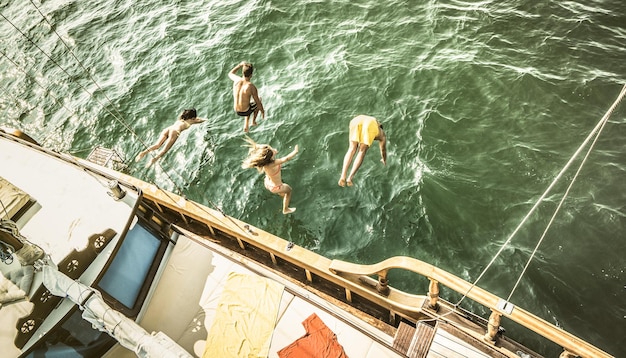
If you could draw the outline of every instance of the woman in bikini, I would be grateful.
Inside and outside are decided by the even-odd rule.
[[[193,109],[185,109],[181,114],[176,122],[162,131],[159,138],[155,144],[138,154],[135,160],[137,162],[141,160],[148,152],[154,151],[161,147],[166,140],[168,140],[164,148],[146,164],[146,168],[150,166],[169,151],[180,135],[182,131],[186,130],[193,124],[202,123],[206,119],[196,118],[197,113],[196,110],[192,108]]]
[[[298,153],[298,145],[296,145],[293,151],[285,157],[276,159],[277,150],[266,144],[257,144],[251,138],[246,138],[249,148],[248,157],[243,161],[242,168],[257,168],[258,171],[265,173],[264,185],[271,192],[283,197],[283,214],[289,214],[294,212],[297,208],[290,208],[289,205],[292,192],[292,188],[287,184],[282,182],[281,175],[281,165],[290,160]]]

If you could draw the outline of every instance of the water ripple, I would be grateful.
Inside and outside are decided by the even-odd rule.
[[[131,173],[168,189],[183,191],[188,196],[327,256],[369,263],[399,254],[421,258],[470,281],[475,279],[609,106],[626,79],[624,9],[620,1],[566,2],[472,1],[387,2],[319,1],[187,1],[44,1],[39,7],[53,25],[48,25],[30,4],[8,3],[1,11],[30,38],[26,39],[2,19],[0,70],[2,123],[41,135],[45,147],[78,152],[99,144],[119,149],[128,159],[154,140],[185,106],[195,106],[208,121],[185,132],[157,169],[131,165]],[[617,355],[626,355],[612,326],[624,323],[597,307],[619,307],[623,276],[617,268],[626,252],[619,241],[626,227],[623,142],[624,105],[616,110],[528,274],[514,298],[522,306]],[[242,170],[242,119],[233,113],[229,70],[243,60],[255,63],[254,79],[268,115],[250,134],[256,141],[270,143],[284,153],[298,143],[302,152],[284,168],[283,179],[294,188],[295,216],[282,216],[280,198],[264,190],[261,176],[254,170]],[[352,188],[340,188],[336,184],[348,143],[348,121],[360,112],[377,116],[389,134],[387,167],[381,165],[377,145],[369,150]],[[552,192],[481,285],[506,295],[512,281],[530,255],[564,188]],[[425,282],[411,278],[396,283],[399,287],[423,292]],[[611,292],[597,300],[598,277]],[[597,316],[582,314],[581,304],[588,310],[598,309]],[[61,38],[81,62],[71,57]],[[547,356],[560,354],[538,347]],[[42,56],[31,40],[51,57]],[[525,342],[535,341],[521,333]]]

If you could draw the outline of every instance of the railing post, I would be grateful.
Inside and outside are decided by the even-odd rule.
[[[378,274],[378,282],[376,286],[377,291],[382,295],[387,296],[389,295],[390,290],[388,286],[388,281],[386,277],[387,271],[383,271]]]
[[[559,358],[574,358],[578,356],[570,352],[565,349],[564,350],[560,355]]]
[[[429,308],[433,309],[433,310],[437,311],[439,307],[438,302],[439,292],[438,281],[429,278],[430,281],[429,286],[428,296],[429,298]]]
[[[490,343],[495,344],[496,338],[499,328],[501,320],[501,314],[498,312],[492,310],[487,326],[487,331],[484,337],[483,337],[485,341],[492,342]]]

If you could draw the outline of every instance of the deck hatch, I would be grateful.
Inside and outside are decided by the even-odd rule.
[[[129,309],[134,307],[141,290],[161,246],[162,240],[140,225],[135,225],[128,233],[119,250],[98,285],[102,289],[116,300],[121,303]]]

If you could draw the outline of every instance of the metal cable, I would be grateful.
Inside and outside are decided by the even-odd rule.
[[[546,190],[540,197],[512,233],[503,244],[491,260],[478,277],[472,284],[469,289],[465,292],[457,304],[458,305],[464,300],[469,292],[473,289],[502,252],[525,223],[546,197],[573,162],[578,156],[589,142],[604,125],[613,111],[615,109],[626,93],[626,86],[625,84],[617,99],[583,142],[555,178]]]

